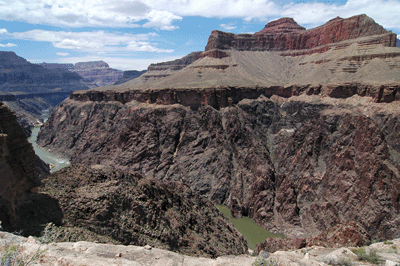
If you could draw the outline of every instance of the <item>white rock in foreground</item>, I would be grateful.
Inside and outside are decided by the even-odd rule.
[[[37,254],[41,256],[29,265],[80,266],[122,266],[126,265],[135,266],[229,266],[251,266],[256,260],[260,262],[263,258],[246,255],[234,256],[223,256],[216,259],[203,258],[187,256],[172,252],[148,246],[143,247],[93,243],[89,242],[69,242],[45,244],[41,244],[32,237],[27,238],[18,236],[5,232],[0,232],[0,251],[3,251],[5,246],[13,245],[18,247],[19,256],[25,263]],[[308,266],[327,266],[326,262],[330,259],[338,261],[343,258],[349,260],[355,265],[371,265],[366,262],[356,261],[357,257],[350,249],[345,248],[331,249],[323,247],[308,247],[300,250],[288,251],[278,251],[270,255],[268,259],[264,259],[270,261],[268,265],[291,266],[307,265]],[[377,243],[365,248],[367,251],[371,248],[375,248],[387,266],[400,265],[400,239],[396,239],[392,241],[384,243]],[[0,255],[4,257],[4,251]]]

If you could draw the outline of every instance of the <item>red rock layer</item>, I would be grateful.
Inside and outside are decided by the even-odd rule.
[[[268,23],[263,30],[254,34],[235,34],[214,30],[209,37],[205,50],[222,49],[248,50],[265,51],[263,50],[276,51],[311,49],[320,46],[335,43],[360,37],[367,37],[377,35],[383,35],[378,38],[377,42],[385,46],[392,47],[396,47],[396,34],[386,30],[372,19],[365,15],[360,15],[345,19],[338,17],[319,27],[308,30],[305,30],[292,19],[288,18],[284,18]]]

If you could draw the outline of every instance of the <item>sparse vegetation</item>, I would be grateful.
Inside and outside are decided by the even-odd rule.
[[[39,261],[43,254],[47,250],[42,250],[41,251],[40,246],[35,253],[35,254],[30,257],[25,257],[21,255],[23,248],[21,245],[17,244],[11,242],[11,243],[5,245],[2,250],[1,252],[0,261],[0,266],[25,266],[32,265]]]
[[[383,262],[383,260],[378,256],[377,251],[376,249],[370,249],[368,253],[367,252],[362,246],[361,248],[360,248],[353,250],[352,251],[358,256],[358,260],[363,261],[365,261],[374,264],[379,264]]]
[[[61,229],[57,228],[53,223],[48,223],[43,231],[43,233],[41,237],[37,238],[38,241],[42,244],[48,244],[56,241],[58,237],[59,237],[61,233]]]
[[[335,259],[331,259],[327,261],[325,261],[326,264],[334,266],[353,266],[354,264],[350,259],[346,258],[339,258],[338,260]]]
[[[272,258],[269,259],[257,258],[255,262],[251,265],[254,266],[276,266],[283,265],[280,262]]]
[[[28,257],[22,255],[23,247],[22,245],[14,243],[12,240],[10,243],[5,244],[1,250],[0,259],[0,266],[25,266],[32,265],[38,262],[47,250],[48,249],[41,249],[40,246],[32,256]],[[59,234],[59,232],[53,223],[49,223],[46,227],[43,232],[43,236],[36,239],[39,243],[43,244],[47,244],[55,241]],[[1,224],[0,220],[0,229],[2,229]]]

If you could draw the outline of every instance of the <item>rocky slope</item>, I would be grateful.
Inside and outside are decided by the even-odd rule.
[[[117,171],[101,167],[90,168],[76,165],[58,171],[43,181],[46,186],[40,190],[57,199],[64,215],[63,222],[66,227],[63,234],[63,239],[70,241],[84,240],[88,239],[118,243],[129,245],[148,245],[176,251],[188,255],[196,255],[208,257],[215,257],[223,255],[247,253],[247,244],[243,237],[213,204],[194,192],[187,186],[173,182],[162,182],[152,179],[147,179],[137,173]],[[93,239],[93,235],[100,236]]]
[[[195,191],[217,203],[229,206],[234,216],[248,215],[265,228],[298,237],[314,237],[325,230],[352,221],[363,228],[373,240],[399,237],[400,162],[399,127],[400,49],[387,42],[387,36],[394,36],[365,16],[357,16],[347,19],[335,19],[320,27],[305,31],[288,19],[269,24],[259,35],[284,36],[303,34],[321,36],[341,25],[335,43],[317,42],[318,47],[304,46],[299,50],[267,51],[208,50],[198,55],[198,59],[170,76],[143,83],[128,82],[120,85],[81,92],[74,92],[67,101],[54,112],[39,134],[38,140],[41,145],[70,157],[73,163],[113,165],[119,168],[133,170],[152,178],[177,181],[188,185]]]

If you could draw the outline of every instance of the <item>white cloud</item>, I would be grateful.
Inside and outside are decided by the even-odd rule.
[[[158,5],[151,7],[144,2],[139,0],[117,0],[113,1],[101,0],[88,0],[84,1],[78,0],[37,0],[33,1],[19,0],[0,0],[0,17],[5,20],[12,21],[22,21],[30,23],[53,25],[67,27],[137,27],[141,26],[140,21],[147,21],[147,25],[155,28],[166,29],[173,29],[177,27],[171,24],[176,20],[182,19],[171,12],[164,10],[159,10]],[[159,15],[162,15],[168,19],[160,19]],[[156,16],[155,13],[160,13]]]
[[[150,64],[155,63],[170,61],[183,57],[181,54],[176,56],[170,56],[154,58],[148,59],[127,57],[127,56],[122,57],[102,56],[94,56],[76,57],[60,58],[56,63],[74,63],[78,62],[97,61],[102,60],[108,63],[111,68],[122,70],[145,70]]]
[[[232,23],[228,23],[230,24],[220,24],[219,26],[225,30],[229,31],[238,28]]]
[[[42,30],[32,30],[25,32],[18,32],[10,33],[11,36],[16,39],[51,42],[53,46],[57,48],[84,51],[92,53],[113,52],[146,52],[169,53],[174,51],[170,49],[161,49],[156,47],[157,44],[149,42],[151,38],[158,35],[154,33],[142,34],[129,34],[111,33],[103,31],[83,32],[50,31]]]
[[[153,28],[159,28],[163,30],[172,30],[178,28],[175,26],[171,25],[174,20],[180,20],[183,18],[179,16],[177,16],[167,11],[162,11],[152,10],[148,15],[149,22],[145,23],[142,27]]]
[[[0,34],[7,34],[8,33],[7,29],[3,28],[4,29],[0,29]]]
[[[18,45],[12,43],[8,43],[6,44],[0,44],[0,47],[14,47]]]
[[[147,27],[165,30],[174,30],[179,26],[173,24],[180,21],[185,16],[195,16],[219,18],[240,18],[247,21],[257,19],[266,21],[286,16],[293,17],[298,23],[312,27],[319,25],[336,16],[347,17],[363,13],[371,17],[386,28],[400,29],[400,0],[349,0],[344,4],[331,4],[326,1],[319,0],[307,3],[300,3],[293,1],[287,5],[283,5],[277,0],[115,0],[111,1],[105,0],[36,0],[32,1],[22,0],[0,0],[0,18],[9,21],[24,21],[29,23],[44,24],[66,27],[121,27],[125,28],[140,27]]]
[[[348,0],[344,5],[328,4],[315,2],[295,4],[292,3],[283,7],[280,13],[280,17],[285,16],[292,17],[300,24],[305,24],[310,27],[314,27],[320,25],[337,16],[345,18],[361,14],[366,14],[385,28],[390,29],[395,29],[400,30],[400,17],[398,14],[400,10],[400,1],[394,0]]]
[[[56,54],[60,56],[68,56],[69,54],[70,53],[57,52]]]

